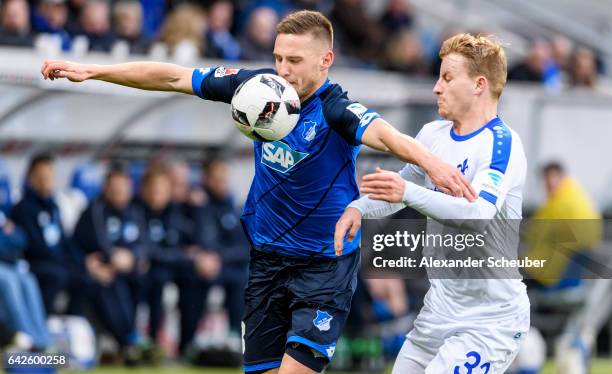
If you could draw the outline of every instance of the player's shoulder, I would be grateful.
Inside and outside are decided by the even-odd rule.
[[[427,139],[431,139],[433,137],[437,137],[443,134],[447,136],[450,133],[453,123],[452,121],[440,118],[433,121],[427,123],[423,125],[417,136],[417,137],[421,142]]]
[[[369,111],[367,107],[356,101],[350,99],[347,91],[342,88],[338,83],[326,83],[317,95],[321,102],[322,109],[326,118],[333,121],[341,121],[347,113],[349,113],[361,119],[365,113]]]

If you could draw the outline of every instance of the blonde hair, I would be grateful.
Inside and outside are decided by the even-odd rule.
[[[205,14],[200,6],[185,3],[179,6],[171,13],[167,17],[162,27],[160,34],[160,40],[167,44],[172,51],[180,42],[189,41],[198,48],[201,53],[205,50],[204,33],[206,29],[206,25]]]
[[[310,33],[317,39],[323,40],[329,44],[331,49],[333,46],[333,28],[330,21],[325,16],[319,12],[306,10],[302,10],[290,14],[281,20],[276,29],[276,35],[283,34],[289,34],[302,35],[308,33]]]
[[[451,37],[443,42],[439,55],[441,59],[453,53],[459,54],[466,58],[467,62],[468,73],[472,78],[481,75],[486,77],[490,86],[490,91],[494,98],[499,99],[507,80],[507,60],[501,43],[493,38],[480,35],[474,36],[468,33],[462,33]]]

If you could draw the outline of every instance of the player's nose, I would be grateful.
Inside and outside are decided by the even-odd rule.
[[[434,86],[433,89],[434,94],[439,95],[442,93],[442,89],[441,87],[440,80],[438,80]]]

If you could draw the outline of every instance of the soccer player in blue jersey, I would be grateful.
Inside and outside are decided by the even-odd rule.
[[[295,374],[321,372],[332,358],[336,343],[347,316],[355,287],[359,261],[358,240],[345,241],[343,256],[336,257],[334,249],[334,227],[347,205],[359,196],[356,180],[355,163],[360,144],[393,154],[401,160],[420,165],[439,190],[475,200],[475,192],[456,168],[439,160],[412,138],[400,133],[372,110],[350,99],[340,86],[328,80],[328,72],[334,60],[332,25],[321,13],[309,11],[300,11],[287,16],[278,24],[274,52],[276,69],[245,70],[220,67],[191,69],[164,63],[140,62],[111,65],[86,65],[62,61],[46,61],[41,70],[45,79],[65,78],[77,82],[93,79],[149,90],[174,91],[197,95],[204,99],[229,103],[236,88],[243,82],[256,74],[273,73],[280,75],[295,87],[301,101],[300,119],[294,130],[282,140],[269,143],[254,142],[255,174],[242,216],[243,224],[252,248],[243,322],[245,372]],[[269,157],[280,152],[294,163],[279,162],[280,157]],[[356,229],[350,237],[359,236]]]

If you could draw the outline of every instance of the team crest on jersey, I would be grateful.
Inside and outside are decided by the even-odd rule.
[[[308,121],[304,122],[304,128],[302,133],[302,137],[303,137],[305,141],[309,142],[313,140],[315,138],[316,134],[316,129],[317,123],[313,121]]]
[[[267,142],[262,144],[262,153],[261,162],[272,169],[284,173],[288,172],[296,165],[310,154],[293,150],[289,145],[281,141],[275,141],[273,142]]]
[[[214,77],[219,78],[227,76],[236,74],[238,73],[240,69],[231,68],[219,67],[215,70]]]
[[[466,173],[469,168],[468,163],[468,159],[466,158],[463,162],[462,164],[458,164],[457,167],[462,174],[465,175],[466,175]]]
[[[320,331],[326,331],[330,330],[331,326],[331,322],[333,318],[330,314],[324,311],[318,310],[316,312],[316,316],[313,320],[313,322],[314,326],[318,328]]]

